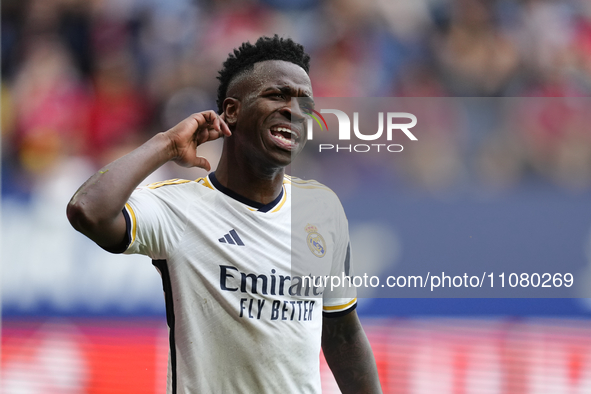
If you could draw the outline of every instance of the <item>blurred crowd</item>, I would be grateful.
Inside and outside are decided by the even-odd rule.
[[[523,110],[530,115],[519,130],[490,127],[490,132],[474,143],[465,143],[465,134],[435,136],[403,160],[393,171],[404,171],[409,184],[432,191],[457,186],[464,168],[473,169],[474,177],[504,188],[534,177],[576,190],[587,190],[591,185],[591,133],[586,128],[585,98],[591,93],[591,2],[582,0],[227,0],[3,0],[2,5],[2,194],[26,199],[41,181],[65,163],[96,169],[133,148],[157,132],[165,130],[193,112],[215,108],[217,72],[230,50],[244,41],[277,33],[302,43],[312,57],[311,76],[316,97],[581,97],[576,103]]]

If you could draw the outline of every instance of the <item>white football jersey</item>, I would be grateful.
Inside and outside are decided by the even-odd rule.
[[[330,282],[311,281],[311,277],[343,276],[349,274],[349,240],[347,220],[337,195],[320,183],[285,176],[281,195],[272,203],[264,205],[246,199],[225,188],[212,175],[195,181],[175,180],[161,182],[138,188],[131,196],[124,211],[127,220],[130,243],[125,253],[139,253],[151,257],[163,280],[170,342],[167,393],[321,393],[319,362],[323,318],[349,313],[357,306],[353,287],[330,288]]]

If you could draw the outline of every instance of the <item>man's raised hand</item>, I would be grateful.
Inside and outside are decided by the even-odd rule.
[[[179,123],[169,130],[164,133],[170,140],[171,158],[178,164],[185,167],[198,167],[210,171],[211,167],[209,162],[203,157],[197,156],[197,147],[205,142],[215,140],[223,136],[231,136],[231,132],[223,117],[211,110],[193,114]]]

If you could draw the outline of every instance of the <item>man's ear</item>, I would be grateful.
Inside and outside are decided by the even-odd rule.
[[[238,117],[240,110],[240,101],[237,99],[232,97],[228,97],[224,99],[223,104],[224,115],[226,122],[229,126],[234,126],[237,122]]]

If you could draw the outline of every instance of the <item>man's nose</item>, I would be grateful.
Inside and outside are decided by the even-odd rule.
[[[292,123],[300,123],[304,122],[305,118],[305,114],[302,110],[302,108],[300,105],[299,100],[293,98],[290,103],[288,103],[282,110],[282,114],[288,118],[289,118]]]

